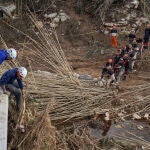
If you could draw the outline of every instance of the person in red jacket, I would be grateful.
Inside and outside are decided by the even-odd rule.
[[[111,46],[113,47],[117,47],[118,46],[117,37],[117,30],[116,26],[113,26],[113,27],[110,32],[111,40]]]

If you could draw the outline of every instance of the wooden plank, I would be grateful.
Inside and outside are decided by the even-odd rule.
[[[8,96],[3,94],[0,94],[0,150],[7,150],[7,136],[8,120]]]

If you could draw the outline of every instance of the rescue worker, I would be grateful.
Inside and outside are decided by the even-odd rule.
[[[116,26],[113,26],[113,27],[110,32],[111,40],[111,46],[113,47],[117,47],[118,46],[117,37],[117,31]]]
[[[24,87],[22,82],[22,78],[25,78],[27,74],[27,69],[24,67],[21,67],[17,68],[11,69],[5,72],[2,76],[0,80],[0,86],[3,91],[4,94],[8,94],[8,96],[10,91],[10,94],[15,96],[16,104],[16,109],[19,110],[20,110],[21,106],[21,100],[24,93],[23,94],[23,89]]]
[[[130,59],[130,66],[131,72],[135,71],[137,70],[133,70],[134,68],[135,63],[137,56],[137,51],[133,50],[129,53]],[[137,48],[138,50],[138,47]]]
[[[143,39],[139,36],[141,35],[137,35],[136,39],[137,45],[139,48],[141,56],[143,52]]]
[[[133,44],[132,43],[135,39],[136,38],[135,31],[133,29],[129,35],[128,34],[129,44]]]
[[[111,83],[113,83],[115,80],[115,75],[112,67],[110,66],[108,67],[107,68],[108,80],[107,81],[106,88],[108,89]]]
[[[109,67],[113,67],[113,63],[112,59],[108,59],[108,60],[105,65],[102,71],[101,78],[102,79],[103,78],[105,73],[107,72]]]
[[[116,64],[115,69],[119,69],[118,70],[116,73],[116,84],[118,84],[119,86],[121,76],[124,74],[125,69],[124,62],[123,58],[120,58],[119,62]]]
[[[130,65],[129,55],[127,54],[126,53],[123,57],[125,70],[123,80],[126,80],[128,73],[129,73]]]
[[[3,61],[8,60],[14,60],[16,58],[17,54],[16,50],[12,48],[10,48],[7,50],[4,49],[0,50],[0,64],[4,63],[3,62]]]
[[[143,45],[144,45],[143,47],[146,51],[148,48],[148,44],[150,36],[150,24],[147,24],[147,27],[145,29],[144,40]]]
[[[119,52],[118,51],[115,55],[113,62],[113,67],[116,66],[116,65],[119,61],[121,57]]]
[[[125,53],[123,54],[128,53],[131,51],[132,47],[132,45],[131,44],[127,44],[125,47]]]

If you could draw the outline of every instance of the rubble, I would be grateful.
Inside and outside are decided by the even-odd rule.
[[[148,120],[149,119],[149,115],[150,114],[146,113],[145,112],[144,119]]]
[[[57,27],[59,22],[62,21],[60,22],[64,22],[69,19],[71,18],[64,12],[63,13],[63,9],[62,11],[61,9],[59,13],[53,12],[55,13],[45,14],[44,13],[44,17],[45,19],[49,19],[53,22],[50,23],[50,25],[52,28],[56,28]]]
[[[93,79],[91,75],[85,74],[82,75],[81,76],[80,74],[79,79],[84,80],[92,80]]]
[[[142,117],[135,113],[132,115],[132,118],[138,120],[142,118]]]
[[[143,130],[144,127],[141,125],[137,125],[137,129],[142,130]]]
[[[57,13],[53,13],[49,14],[44,14],[44,17],[47,18],[48,18],[52,19],[57,16]]]
[[[12,12],[14,12],[16,8],[16,5],[14,4],[8,4],[10,5],[7,4],[6,6],[0,5],[0,11],[4,12],[3,13],[3,17],[5,18],[9,18],[7,17],[14,19],[15,18],[12,14]]]

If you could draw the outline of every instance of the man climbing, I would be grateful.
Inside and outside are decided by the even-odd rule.
[[[116,65],[119,61],[121,57],[120,54],[120,52],[117,52],[115,55],[113,62],[113,67],[117,66]]]
[[[136,38],[135,31],[133,29],[128,36],[129,44],[133,44],[132,43]]]
[[[8,94],[8,96],[10,91],[10,94],[15,96],[16,102],[16,109],[19,110],[20,110],[21,106],[21,101],[23,93],[23,87],[22,78],[25,78],[27,74],[27,69],[24,67],[19,67],[21,68],[17,68],[11,69],[5,72],[2,76],[0,80],[0,86],[3,91],[4,94]]]
[[[135,72],[137,70],[133,70],[134,68],[135,62],[137,57],[138,51],[138,47],[136,47],[135,50],[130,51],[129,55],[130,59],[130,66],[131,72]],[[137,49],[137,50],[136,51],[136,49]]]
[[[130,65],[129,55],[128,54],[124,54],[123,58],[124,62],[124,66],[125,68],[123,80],[126,80],[128,73],[129,73]]]
[[[115,69],[116,70],[118,71],[115,71],[116,77],[116,82],[119,86],[121,76],[123,75],[125,71],[125,67],[123,58],[120,58],[119,62],[116,64]]]
[[[2,49],[1,51],[0,49],[0,64],[4,63],[3,62],[3,61],[8,60],[12,60],[16,58],[17,54],[16,50],[12,48],[11,48],[7,50]]]
[[[150,24],[147,24],[147,27],[145,29],[144,40],[143,44],[144,46],[143,45],[144,50],[147,50],[148,49],[148,45],[150,36]]]
[[[108,59],[108,60],[105,65],[102,71],[101,78],[102,79],[103,78],[105,74],[108,70],[109,67],[113,67],[113,63],[112,59]]]
[[[107,90],[110,86],[112,82],[113,83],[115,80],[115,76],[112,66],[108,66],[110,67],[107,67],[107,71],[108,77],[106,84],[106,85]]]
[[[117,30],[116,26],[113,26],[113,27],[110,32],[111,40],[111,46],[113,47],[117,47],[118,46],[117,37]]]

